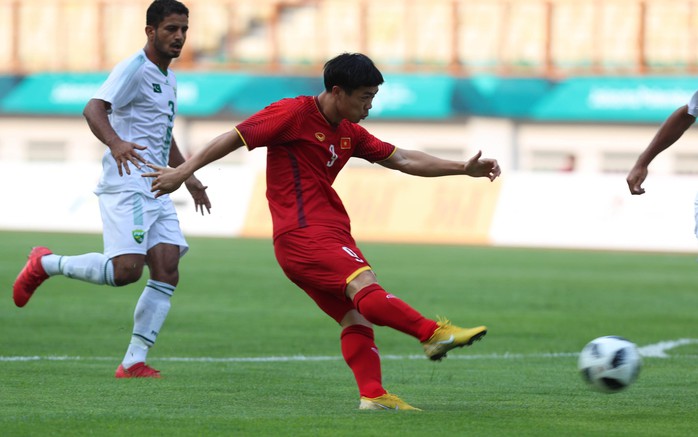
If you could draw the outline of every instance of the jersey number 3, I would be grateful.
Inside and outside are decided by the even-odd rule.
[[[331,154],[331,158],[330,159],[327,163],[327,167],[331,167],[334,163],[338,157],[338,156],[335,152],[335,146],[331,144],[329,147],[329,150]]]

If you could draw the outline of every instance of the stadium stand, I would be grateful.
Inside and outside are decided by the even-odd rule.
[[[698,22],[698,0],[383,0],[379,2],[366,0],[190,0],[191,20],[189,49],[177,68],[199,69],[221,69],[248,66],[272,72],[314,69],[326,59],[339,51],[351,50],[369,52],[380,64],[401,71],[418,71],[448,68],[451,73],[462,74],[484,71],[500,74],[522,74],[555,77],[568,74],[649,73],[656,71],[694,72],[697,64],[693,32]],[[141,42],[143,30],[141,15],[149,2],[141,0],[0,0],[0,73],[12,74],[40,71],[82,71],[107,70]]]

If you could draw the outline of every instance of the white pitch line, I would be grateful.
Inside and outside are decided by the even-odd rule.
[[[669,341],[663,341],[658,343],[645,346],[639,348],[641,356],[646,357],[667,358],[671,356],[666,353],[666,351],[682,346],[690,344],[698,344],[698,339],[689,339],[685,338],[681,339]]]
[[[244,357],[155,357],[154,360],[176,362],[202,362],[243,363],[247,362],[258,363],[331,361],[342,361],[342,356],[313,356],[295,355],[293,356]],[[514,353],[477,354],[471,355],[454,353],[447,358],[450,360],[456,359],[465,360],[502,359],[549,358],[560,358],[577,357],[579,352],[565,352],[561,353],[534,353],[530,354]],[[698,339],[686,339],[670,340],[639,347],[640,354],[644,357],[659,358],[667,358],[671,357],[666,351],[682,346],[692,344],[698,344]],[[0,362],[35,361],[115,361],[119,358],[111,357],[52,356],[0,356]],[[425,355],[381,355],[381,360],[425,360]]]
[[[221,362],[225,363],[248,362],[261,363],[268,362],[272,363],[285,362],[339,361],[344,359],[340,356],[310,356],[297,355],[291,356],[247,357],[154,357],[153,361],[188,362]],[[526,354],[504,353],[505,354],[469,355],[449,355],[448,359],[463,359],[468,360],[491,359],[549,358],[564,357],[574,357],[579,353],[554,353]],[[71,356],[0,356],[0,362],[33,361],[112,361],[119,359],[115,357],[93,357]],[[426,360],[425,355],[381,355],[381,360]]]

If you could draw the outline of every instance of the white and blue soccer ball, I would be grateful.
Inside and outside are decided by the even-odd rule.
[[[595,390],[606,393],[615,393],[623,390],[635,382],[639,374],[642,364],[641,356],[637,347],[634,343],[622,337],[616,336],[605,336],[594,339],[585,346],[579,355],[578,367],[583,379]]]

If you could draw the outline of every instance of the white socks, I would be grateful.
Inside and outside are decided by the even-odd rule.
[[[122,362],[122,366],[127,369],[137,363],[141,362],[145,363],[146,358],[148,350],[148,346],[142,342],[138,343],[138,338],[132,337],[131,342],[128,347],[126,353]]]
[[[137,303],[134,314],[134,326],[131,341],[122,362],[123,368],[128,368],[139,362],[145,362],[149,347],[153,347],[157,336],[164,323],[170,308],[170,301],[176,286],[150,279],[147,282],[146,286]],[[114,286],[114,267],[111,259],[100,253],[90,253],[76,256],[63,256],[52,254],[43,256],[41,260],[43,268],[49,276],[62,274],[67,277],[81,280],[100,285],[107,285]]]
[[[171,306],[170,299],[174,292],[175,286],[150,279],[147,282],[146,286],[136,306],[134,314],[134,328],[130,344],[122,362],[123,368],[128,368],[139,362],[145,362],[148,350],[155,342],[158,334],[163,325]]]
[[[48,275],[51,276],[62,274],[67,277],[81,280],[95,284],[115,286],[114,281],[114,267],[112,261],[103,254],[99,253],[88,253],[83,255],[73,256],[63,256],[52,254],[41,257],[42,266]]]

